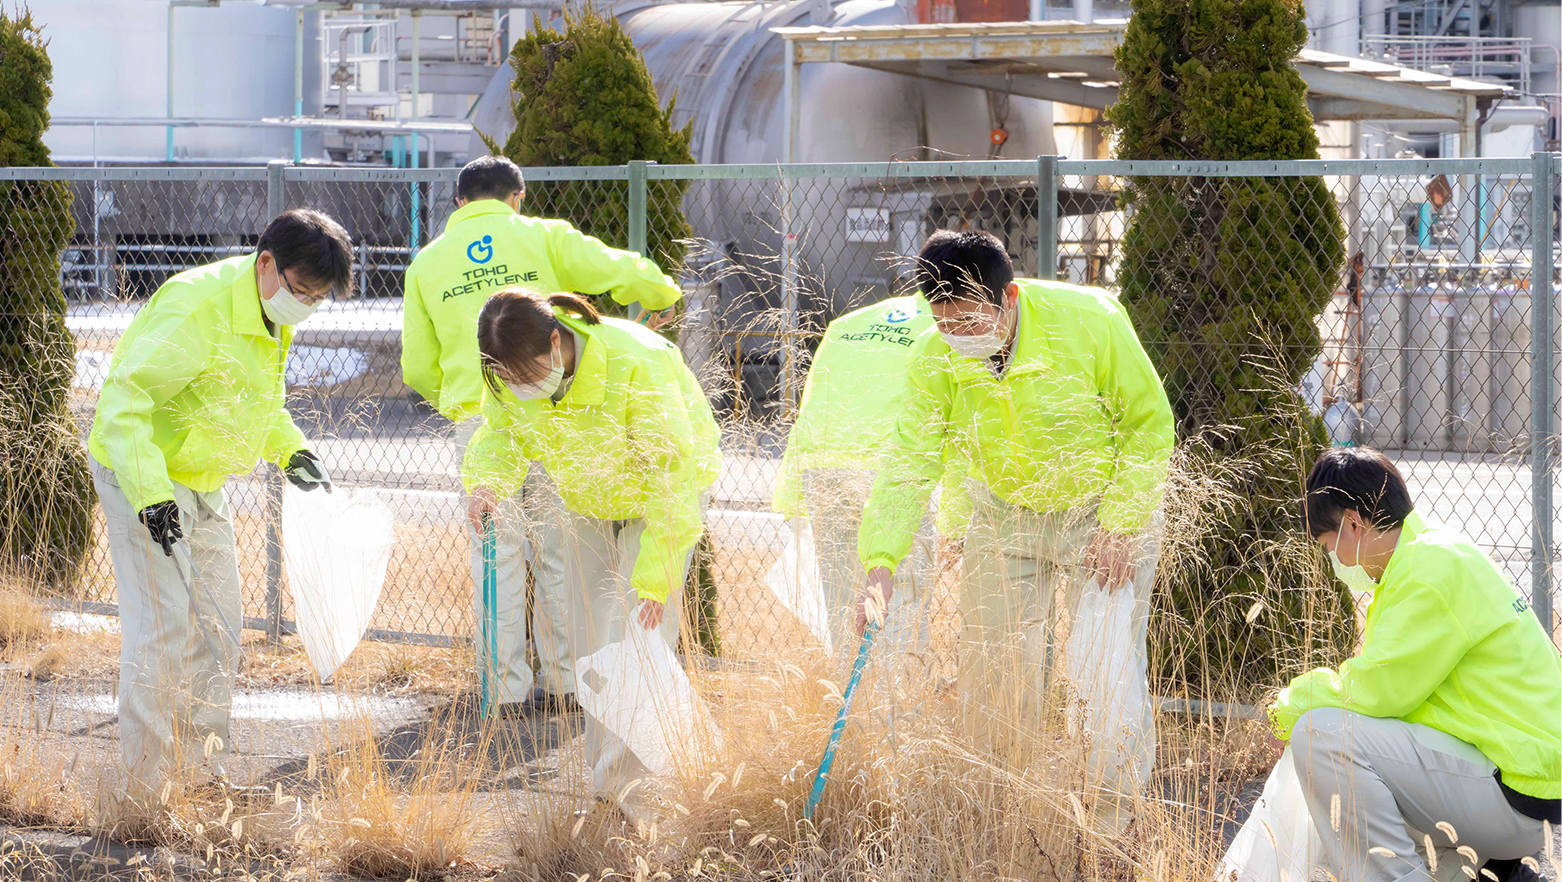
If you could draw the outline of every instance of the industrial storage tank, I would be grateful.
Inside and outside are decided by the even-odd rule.
[[[178,118],[245,119],[291,116],[294,112],[296,44],[299,14],[294,8],[230,2],[210,7],[129,0],[33,0],[26,6],[48,40],[53,69],[52,127],[44,137],[58,163],[160,163],[169,156],[166,127],[98,127],[61,124],[69,119],[164,118],[168,116],[169,21],[172,15],[172,114]],[[294,132],[284,129],[205,127],[173,130],[173,158],[211,164],[254,164],[293,156]],[[305,115],[319,115],[319,12],[302,14],[304,47],[303,90]],[[304,132],[302,154],[307,158],[323,157],[321,134]]]
[[[686,204],[697,235],[717,249],[716,258],[751,265],[756,279],[774,280],[779,273],[788,195],[804,312],[827,317],[855,305],[885,296],[948,190],[969,195],[973,182],[943,188],[872,179],[804,179],[798,180],[786,194],[775,182],[696,182]],[[620,5],[615,9],[644,56],[663,101],[678,97],[674,124],[693,121],[692,153],[701,164],[782,163],[786,133],[784,40],[771,29],[822,23],[834,26],[913,24],[910,10],[890,0],[849,0],[831,6],[828,21],[812,20],[813,3],[769,4],[735,2]],[[998,157],[1030,158],[1054,152],[1050,103],[1012,96],[998,109],[985,91],[838,64],[812,64],[801,67],[797,163],[990,158],[990,133],[1001,124],[1010,134]],[[993,183],[1027,188],[1033,205],[1033,180]],[[776,284],[759,284],[771,290],[746,292],[768,302]],[[1015,255],[1023,265],[1034,264],[1033,252]],[[727,301],[751,303],[753,298],[732,296]]]
[[[700,330],[738,366],[742,387],[734,391],[751,403],[781,400],[779,381],[788,368],[784,354],[802,351],[795,337],[786,345],[774,333],[792,326],[782,307],[795,300],[799,328],[815,331],[838,313],[889,296],[927,233],[939,225],[986,228],[1010,243],[1018,270],[1035,272],[1035,176],[1017,179],[940,181],[870,178],[800,178],[785,186],[774,180],[711,180],[692,183],[684,205],[700,246],[689,254],[690,308],[706,312]],[[785,161],[785,42],[773,28],[814,25],[845,26],[914,24],[913,10],[889,0],[848,0],[844,2],[771,4],[742,2],[618,4],[614,10],[643,54],[663,102],[677,98],[674,125],[692,122],[691,152],[701,164],[771,164]],[[1054,152],[1051,103],[839,64],[809,64],[800,68],[796,163],[881,162],[938,159],[1033,158]],[[1001,126],[1008,140],[995,151],[989,136]],[[689,340],[692,357],[699,359],[700,343]]]

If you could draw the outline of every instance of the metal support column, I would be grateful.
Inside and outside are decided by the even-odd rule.
[[[282,470],[272,464],[266,470],[265,484],[266,500],[266,550],[265,617],[268,640],[274,644],[279,644],[283,635],[281,594],[282,572],[282,547],[281,526],[284,480]],[[281,160],[273,160],[267,164],[267,223],[286,209],[284,186],[284,173],[288,163]]]
[[[628,184],[627,249],[648,257],[647,248],[647,211],[648,199],[647,160],[633,160],[628,163]]]
[[[781,347],[782,387],[780,396],[789,414],[793,414],[800,394],[796,374],[796,361],[792,349],[796,332],[800,326],[798,280],[795,266],[797,259],[794,209],[792,197],[793,178],[784,172],[780,175],[782,228],[782,305],[783,314]],[[797,60],[795,42],[786,39],[783,89],[786,126],[783,159],[789,165],[797,162],[796,147],[800,125],[800,66]]]
[[[1531,463],[1533,484],[1532,567],[1531,606],[1550,636],[1553,627],[1552,582],[1554,555],[1553,519],[1554,515],[1553,485],[1556,463],[1556,429],[1553,418],[1555,402],[1554,375],[1554,293],[1552,281],[1554,269],[1553,197],[1557,184],[1559,154],[1536,153],[1532,157],[1532,353],[1532,398]]]
[[[1058,156],[1039,156],[1038,160],[1036,189],[1037,199],[1037,257],[1036,278],[1052,280],[1057,279],[1058,259],[1057,224],[1058,212]]]
[[[647,160],[633,160],[627,163],[627,215],[626,248],[648,258],[648,230],[647,225],[648,201]],[[628,314],[631,320],[639,321],[645,310],[642,304],[635,302],[628,307]]]

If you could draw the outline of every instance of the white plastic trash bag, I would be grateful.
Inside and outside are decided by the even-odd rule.
[[[676,749],[687,755],[692,751],[720,751],[720,738],[707,711],[672,651],[663,641],[648,635],[631,619],[629,636],[577,661],[576,670],[576,696],[584,712],[624,742],[630,751],[657,776],[673,771]]]
[[[783,547],[780,555],[766,575],[765,584],[782,605],[796,616],[824,647],[827,652],[833,651],[833,643],[830,632],[827,610],[810,520],[805,517],[788,519],[783,535]]]
[[[1135,736],[1148,710],[1147,686],[1136,665],[1133,620],[1135,598],[1131,583],[1109,592],[1093,579],[1085,587],[1073,619],[1066,651],[1066,670],[1073,692],[1067,710],[1068,734],[1076,737],[1087,731],[1093,740],[1092,765],[1125,769],[1135,758]],[[1148,775],[1148,769],[1141,769],[1139,775]]]
[[[299,635],[314,669],[322,680],[328,680],[356,647],[373,615],[383,587],[394,541],[394,515],[380,496],[372,491],[303,491],[289,485],[285,492],[282,518],[283,558],[294,606]]]
[[[1322,857],[1322,844],[1312,819],[1296,774],[1291,749],[1288,745],[1271,773],[1251,814],[1238,833],[1218,866],[1215,878],[1218,882],[1309,882],[1316,861]]]

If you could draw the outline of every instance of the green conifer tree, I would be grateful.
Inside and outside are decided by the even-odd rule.
[[[73,231],[70,192],[64,182],[0,181],[0,566],[59,591],[78,573],[90,541],[92,508],[97,502],[69,401],[76,347],[65,323],[65,301],[59,281],[60,259]],[[27,13],[8,14],[0,7],[0,166],[52,166],[42,135],[49,123],[52,69],[40,31]]]
[[[662,109],[645,62],[616,18],[590,9],[567,13],[564,33],[537,30],[515,43],[511,55],[516,126],[501,151],[521,166],[576,166],[621,165],[636,159],[664,164],[688,164],[694,161],[689,149],[693,122],[676,131],[671,124],[676,98]],[[627,248],[628,186],[624,181],[528,181],[524,212],[569,220],[584,232],[618,248]],[[691,230],[681,207],[688,181],[652,181],[647,192],[647,255],[675,277],[685,257]],[[603,302],[608,310],[623,307]]]
[[[1343,235],[1336,203],[1320,178],[1140,177],[1128,182],[1123,202],[1131,212],[1122,242],[1121,297],[1166,386],[1177,421],[1179,439],[1200,438],[1244,504],[1209,525],[1196,542],[1200,566],[1169,574],[1157,599],[1151,664],[1160,677],[1200,693],[1238,686],[1269,687],[1301,668],[1336,661],[1351,650],[1356,631],[1348,593],[1318,580],[1317,556],[1299,543],[1301,476],[1329,441],[1321,422],[1299,401],[1296,385],[1322,349],[1316,319],[1328,303],[1343,261]],[[1119,158],[1133,160],[1276,160],[1317,158],[1318,143],[1301,78],[1291,64],[1308,37],[1302,0],[1133,0],[1133,14],[1116,60],[1122,84],[1118,102],[1107,111]]]

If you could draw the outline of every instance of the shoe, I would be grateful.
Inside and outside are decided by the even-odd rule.
[[[549,693],[541,687],[535,687],[529,697],[519,704],[526,705],[526,713],[547,716],[575,714],[581,710],[575,695],[571,692],[561,695]]]
[[[1482,873],[1477,874],[1478,879],[1486,872],[1490,872],[1499,882],[1542,882],[1543,877],[1519,859],[1511,859],[1497,860],[1486,861],[1482,868]]]

